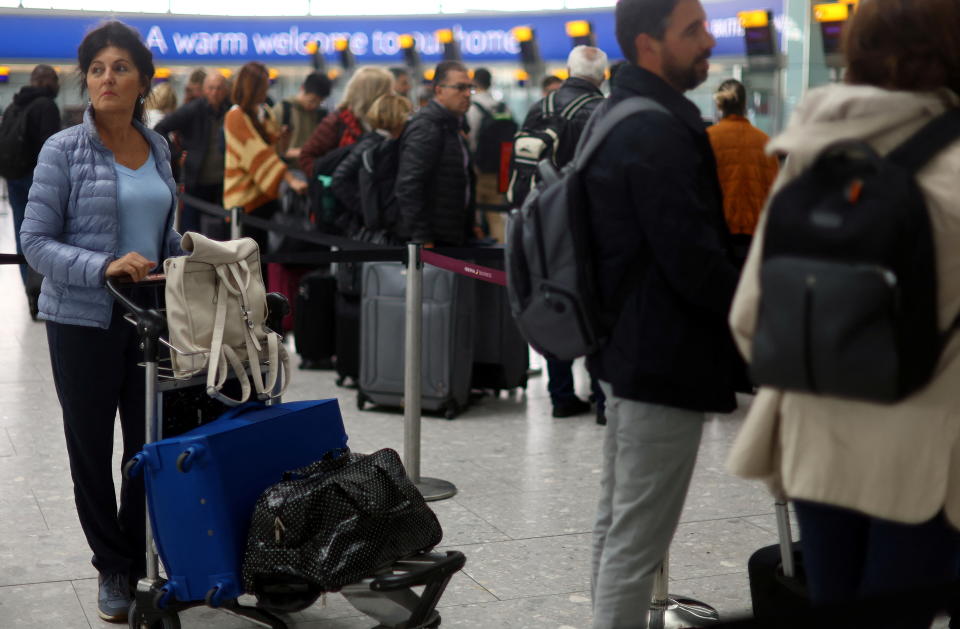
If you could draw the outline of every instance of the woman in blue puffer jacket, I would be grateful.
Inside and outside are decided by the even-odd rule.
[[[123,432],[124,462],[141,449],[145,437],[143,372],[136,366],[140,356],[135,328],[121,318],[123,313],[104,286],[108,277],[141,280],[169,256],[181,253],[178,234],[172,229],[176,197],[166,140],[143,125],[143,100],[149,92],[154,70],[151,54],[133,30],[119,22],[109,22],[90,32],[79,46],[79,69],[91,100],[82,123],[52,136],[41,149],[21,231],[22,248],[30,265],[45,275],[39,305],[39,318],[45,319],[54,378],[61,406],[79,519],[93,554],[93,564],[99,573],[99,615],[115,623],[126,619],[132,585],[145,571],[145,521],[143,481],[123,481],[118,512],[111,468],[114,424],[118,408]]]

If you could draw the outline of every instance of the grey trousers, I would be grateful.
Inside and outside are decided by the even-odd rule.
[[[600,381],[607,400],[600,500],[593,534],[592,573],[593,629],[645,629],[655,574],[668,549],[678,523],[693,471],[701,437],[704,413],[616,398],[609,383]]]

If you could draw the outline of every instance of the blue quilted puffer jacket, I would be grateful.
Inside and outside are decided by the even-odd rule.
[[[105,272],[108,265],[117,258],[119,239],[118,184],[113,153],[104,146],[93,123],[92,110],[87,108],[82,124],[63,130],[48,139],[40,152],[20,234],[23,252],[29,264],[44,276],[39,304],[40,318],[60,323],[109,328],[114,300],[105,287]],[[170,207],[167,231],[160,249],[164,258],[181,254],[180,237],[172,228],[176,204],[176,192],[171,170],[169,149],[163,137],[134,120],[134,126],[148,140],[160,175],[169,187],[174,200]]]

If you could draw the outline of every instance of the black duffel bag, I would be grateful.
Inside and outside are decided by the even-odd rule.
[[[313,592],[334,591],[364,578],[399,559],[430,550],[441,541],[442,531],[439,522],[407,475],[397,453],[389,448],[367,455],[340,450],[309,466],[284,474],[284,480],[266,490],[257,502],[250,529],[243,567],[244,586],[247,591],[259,595],[283,583],[303,585]]]

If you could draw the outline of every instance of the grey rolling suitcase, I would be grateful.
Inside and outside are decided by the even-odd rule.
[[[474,289],[471,280],[425,264],[423,271],[422,386],[422,406],[424,410],[439,412],[450,420],[468,405],[474,352]],[[361,351],[358,405],[362,410],[366,403],[397,407],[402,406],[404,386],[405,293],[406,267],[399,262],[365,263],[363,270],[361,313]]]

